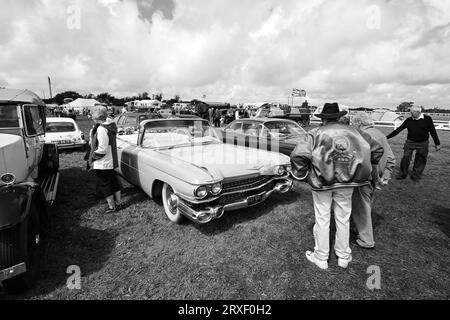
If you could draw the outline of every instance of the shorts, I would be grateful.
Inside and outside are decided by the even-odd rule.
[[[97,177],[98,182],[97,186],[98,188],[98,192],[105,198],[106,198],[115,194],[114,193],[121,191],[122,188],[116,172],[114,171],[116,170],[95,170]]]

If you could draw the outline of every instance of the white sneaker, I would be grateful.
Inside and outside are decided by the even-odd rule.
[[[347,268],[349,263],[352,261],[352,257],[350,254],[350,257],[348,259],[338,258],[338,266],[342,268]]]
[[[305,255],[308,260],[313,263],[318,267],[323,270],[326,270],[328,267],[328,262],[326,261],[317,259],[314,253],[310,251],[306,251]]]

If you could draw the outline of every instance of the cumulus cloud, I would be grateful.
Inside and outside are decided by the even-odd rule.
[[[46,75],[52,76],[54,91],[77,90],[83,93],[97,93],[106,91],[118,95],[126,95],[141,92],[163,92],[166,98],[178,94],[185,99],[201,98],[205,94],[208,100],[239,102],[254,101],[285,101],[293,88],[305,89],[313,103],[335,100],[351,105],[385,106],[392,107],[406,100],[429,106],[448,106],[450,78],[450,5],[448,1],[430,0],[385,1],[365,0],[349,4],[349,0],[286,0],[282,1],[270,0],[96,0],[3,0],[3,9],[0,13],[0,86],[29,88],[40,94],[46,87]]]

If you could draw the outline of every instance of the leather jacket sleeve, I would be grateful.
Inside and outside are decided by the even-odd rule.
[[[384,149],[382,145],[374,139],[368,134],[360,130],[359,131],[365,140],[370,144],[371,158],[371,164],[373,165],[377,165],[382,157],[384,153]]]
[[[304,140],[298,143],[296,147],[291,154],[291,159],[292,175],[295,179],[303,181],[307,179],[311,166],[312,153],[313,149],[314,143],[313,135],[309,134],[304,136]]]

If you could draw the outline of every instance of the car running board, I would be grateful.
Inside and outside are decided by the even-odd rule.
[[[59,172],[56,172],[45,176],[41,183],[41,187],[45,196],[46,200],[50,206],[53,204],[56,198],[56,196],[59,180],[59,176],[60,178]]]

